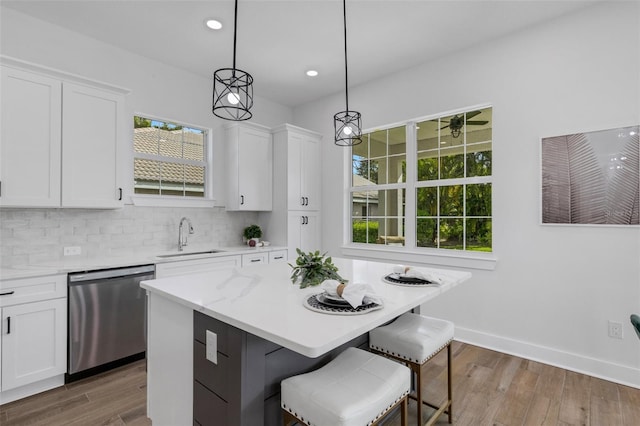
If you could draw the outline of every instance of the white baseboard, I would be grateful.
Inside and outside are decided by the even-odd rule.
[[[0,392],[0,404],[4,404],[49,390],[57,387],[64,386],[64,374],[53,377],[6,391]]]
[[[456,326],[455,335],[455,340],[527,359],[595,377],[628,386],[640,389],[640,369],[617,364],[551,348],[480,332]]]

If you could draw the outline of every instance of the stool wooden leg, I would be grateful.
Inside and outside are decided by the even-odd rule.
[[[411,366],[412,372],[416,374],[416,389],[417,411],[417,424],[420,426],[422,425],[422,410],[423,406],[422,391],[422,373],[420,364],[412,364]]]
[[[448,419],[450,424],[452,424],[452,356],[451,341],[447,347],[447,359],[448,381],[448,398],[449,402],[448,413]]]
[[[282,412],[283,420],[283,424],[284,426],[288,426],[296,423],[301,421],[298,419],[289,412],[288,411],[283,409]]]
[[[408,426],[408,396],[406,396],[403,401],[402,403],[401,410],[401,425],[404,426]]]

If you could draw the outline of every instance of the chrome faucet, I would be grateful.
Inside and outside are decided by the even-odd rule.
[[[187,245],[187,235],[183,235],[183,225],[185,221],[187,222],[188,226],[188,234],[192,234],[194,233],[194,229],[193,227],[190,219],[186,217],[182,217],[179,224],[178,248],[178,251],[183,251],[183,247]]]

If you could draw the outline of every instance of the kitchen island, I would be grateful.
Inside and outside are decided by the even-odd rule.
[[[341,276],[353,283],[369,283],[384,302],[383,308],[360,315],[334,315],[315,312],[303,306],[303,301],[322,290],[316,287],[301,289],[290,281],[291,267],[285,263],[223,269],[215,272],[147,281],[140,283],[148,292],[148,414],[154,425],[190,425],[195,423],[241,425],[277,424],[279,416],[279,381],[286,377],[317,368],[327,362],[346,346],[366,346],[368,331],[391,320],[448,290],[471,277],[471,273],[448,270],[418,268],[443,278],[445,284],[427,287],[391,285],[381,279],[393,271],[394,264],[333,258]]]

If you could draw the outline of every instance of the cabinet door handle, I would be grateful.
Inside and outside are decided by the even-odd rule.
[[[309,201],[308,197],[305,197],[305,205],[308,206],[309,204],[309,202],[308,199]]]
[[[304,205],[305,199],[305,197],[301,197],[301,205],[304,206],[305,204]]]
[[[262,260],[260,259],[252,259],[249,261],[253,263],[257,262],[259,262]]]
[[[0,293],[0,296],[9,295],[14,294],[14,291],[10,291],[6,292]]]
[[[118,200],[121,201],[122,201],[122,188],[119,188],[119,196]]]
[[[274,256],[274,260],[278,260],[283,259],[283,256]]]
[[[241,200],[240,205],[243,205],[244,203],[244,195],[239,196],[241,197]]]
[[[7,317],[7,334],[10,334],[11,330],[11,317]]]

